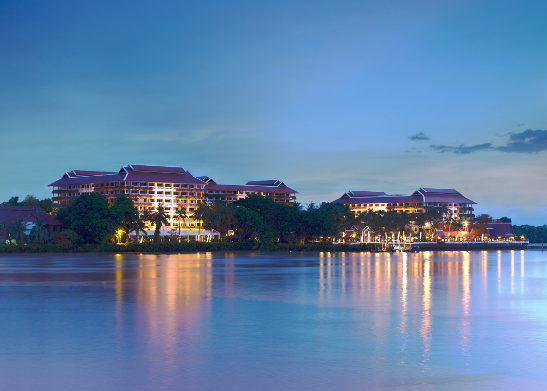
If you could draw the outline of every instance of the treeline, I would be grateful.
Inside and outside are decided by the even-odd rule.
[[[319,205],[310,204],[305,210],[299,204],[287,205],[275,202],[272,198],[258,195],[250,195],[245,198],[232,203],[217,201],[207,205],[203,203],[196,210],[195,217],[203,222],[203,228],[217,231],[229,241],[257,241],[266,246],[272,243],[304,243],[312,241],[325,241],[336,236],[346,228],[352,225],[354,221],[354,216],[347,206],[329,203],[323,203]]]
[[[513,225],[513,229],[516,235],[520,237],[520,236],[524,236],[531,243],[547,243],[547,225],[540,226],[522,225]]]
[[[47,213],[51,213],[53,210],[53,203],[50,198],[46,198],[41,200],[32,195],[27,195],[21,202],[18,196],[11,197],[8,201],[3,202],[1,205],[18,206],[36,206],[41,208]]]
[[[365,245],[335,244],[328,242],[301,244],[277,243],[266,249],[258,242],[254,241],[240,242],[228,242],[224,241],[208,242],[199,242],[195,241],[183,242],[179,242],[168,240],[157,242],[151,242],[119,244],[113,243],[74,243],[70,245],[62,245],[57,243],[39,244],[12,245],[0,244],[0,253],[44,253],[49,252],[53,253],[72,252],[109,252],[122,253],[126,252],[149,253],[169,253],[192,252],[227,251],[275,251],[286,252],[290,251],[307,252],[305,251],[314,252],[322,251],[329,252],[353,252],[376,251],[377,248]]]

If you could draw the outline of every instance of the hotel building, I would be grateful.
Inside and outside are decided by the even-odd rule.
[[[111,205],[119,194],[124,194],[132,198],[141,215],[146,211],[152,212],[156,211],[159,205],[163,205],[171,226],[198,227],[201,223],[193,219],[193,214],[201,202],[210,202],[217,200],[231,202],[245,197],[249,194],[258,194],[271,197],[276,201],[286,203],[294,202],[296,192],[278,180],[264,181],[252,181],[244,185],[219,185],[206,176],[197,178],[181,167],[175,167],[140,165],[133,164],[123,167],[116,172],[73,170],[65,173],[60,179],[50,184],[52,188],[54,206],[55,210],[66,205],[81,194],[88,192],[96,192],[103,195]],[[181,208],[186,209],[187,217],[184,221],[177,218],[177,211]]]
[[[349,191],[345,193],[338,199],[332,202],[334,203],[347,205],[357,216],[364,212],[371,211],[375,212],[384,211],[391,211],[413,213],[423,213],[427,207],[447,207],[449,215],[456,219],[463,218],[472,214],[474,210],[472,206],[475,202],[465,197],[459,192],[453,189],[421,188],[409,195],[389,195],[384,192],[366,191]]]
[[[232,202],[246,197],[250,194],[255,194],[270,197],[275,201],[289,205],[294,202],[296,191],[286,186],[283,182],[276,180],[248,181],[245,185],[232,185],[218,184],[208,176],[197,177],[206,184],[204,191],[205,202],[210,203],[214,201],[219,201]]]

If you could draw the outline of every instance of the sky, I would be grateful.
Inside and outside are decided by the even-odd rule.
[[[48,185],[70,169],[113,170],[132,163],[182,166],[195,175],[209,175],[218,183],[244,183],[249,180],[276,178],[299,191],[298,202],[332,201],[348,190],[374,190],[406,195],[420,187],[455,188],[477,203],[476,212],[511,217],[516,224],[547,224],[547,2],[487,1],[219,1],[22,1],[0,0],[0,201],[15,195],[51,196]]]

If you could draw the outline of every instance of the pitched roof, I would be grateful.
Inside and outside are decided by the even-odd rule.
[[[386,193],[385,192],[373,191],[351,191],[351,190],[347,192],[347,194],[353,197],[360,197],[371,196],[386,195]]]
[[[449,203],[472,204],[476,204],[475,202],[463,196],[461,193],[454,189],[448,189],[426,188],[420,188],[413,194],[420,194],[423,198],[424,202],[433,203]]]
[[[42,220],[45,225],[57,226],[61,225],[54,216],[50,215],[38,206],[18,206],[0,205],[0,221],[6,228],[15,223],[16,223],[18,219],[23,219],[23,221],[31,221]]]
[[[196,178],[205,183],[216,183],[213,179],[207,176],[198,176],[200,177],[196,177]]]
[[[127,166],[132,170],[136,172],[138,171],[142,172],[163,173],[167,173],[184,174],[186,171],[182,167],[172,166],[145,165],[135,164],[131,164]]]
[[[501,223],[488,223],[487,227],[487,231],[490,236],[495,237],[511,237],[515,236],[512,225],[511,223],[503,223],[499,222]]]
[[[263,180],[249,181],[245,184],[248,185],[267,186],[279,186],[284,185],[284,183],[278,180],[272,179],[270,180]]]
[[[117,173],[110,172],[105,174],[96,174],[88,176],[73,176],[69,175],[70,172],[64,174],[62,178],[50,184],[49,186],[77,185],[81,184],[126,181],[159,182],[194,184],[203,184],[200,180],[192,176],[190,172],[185,170],[181,167],[156,166],[142,165],[129,165],[121,168]],[[89,172],[99,173],[99,171],[84,171]],[[84,170],[72,170],[71,172],[76,171],[81,172]]]
[[[105,171],[99,171],[79,170],[74,170],[67,172],[68,177],[75,176],[73,177],[92,176],[110,174],[114,174],[117,172]]]
[[[129,165],[122,168],[126,173],[124,181],[162,182],[173,183],[198,184],[203,184],[203,182],[191,175],[191,173],[180,167],[147,166],[141,165]]]
[[[346,193],[347,194],[332,202],[339,204],[358,204],[387,203],[418,202],[422,202],[421,197],[417,197],[413,195],[387,195],[383,195],[363,197],[354,197],[350,196]]]
[[[232,191],[260,192],[273,193],[294,194],[298,192],[286,186],[267,186],[243,185],[228,185],[222,184],[210,183],[206,185],[205,190]]]
[[[371,191],[349,191],[345,193],[339,198],[332,203],[341,204],[355,204],[388,203],[417,202],[448,203],[471,204],[475,204],[475,202],[465,197],[455,189],[448,189],[421,188],[410,195],[389,195],[383,192]]]

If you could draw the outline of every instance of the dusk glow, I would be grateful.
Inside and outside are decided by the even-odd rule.
[[[0,124],[3,176],[0,199],[31,193],[41,198],[50,195],[47,185],[69,169],[108,170],[132,163],[182,166],[193,174],[220,177],[227,183],[243,183],[249,179],[280,178],[299,190],[298,202],[331,201],[347,190],[362,189],[407,194],[420,187],[456,188],[478,203],[476,211],[511,216],[516,224],[543,224],[547,218],[547,130],[546,108],[547,94],[546,5],[540,2],[402,2],[378,3],[350,1],[341,3],[297,1],[265,2],[240,1],[212,2],[47,2],[28,4],[5,0],[0,7]]]

